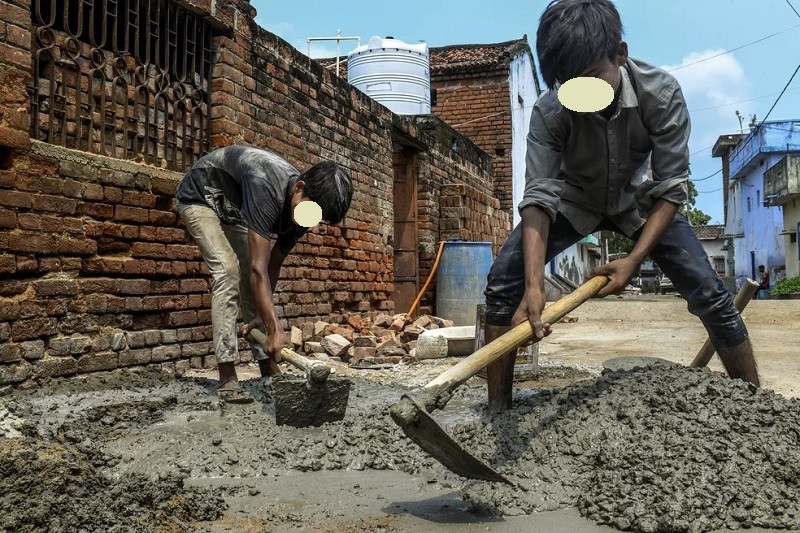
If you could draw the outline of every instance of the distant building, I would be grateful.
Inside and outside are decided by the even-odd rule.
[[[726,260],[726,239],[723,237],[725,229],[725,225],[702,225],[693,227],[694,231],[701,243],[708,257],[710,263],[720,277],[727,276],[733,272],[729,273]]]
[[[781,206],[783,213],[783,230],[781,234],[784,239],[786,258],[786,277],[800,277],[800,254],[798,250],[797,237],[800,230],[800,154],[790,154],[782,159],[764,174],[764,189],[769,205]]]
[[[729,177],[725,237],[728,241],[729,258],[733,264],[731,272],[737,279],[739,287],[747,276],[756,280],[758,265],[764,265],[770,274],[770,279],[773,283],[786,275],[786,263],[783,214],[781,209],[766,201],[764,185],[764,174],[789,153],[800,153],[800,120],[776,120],[765,122],[760,128],[752,127],[750,133],[730,150],[730,144],[724,141],[731,136],[720,136],[713,155],[728,159]]]

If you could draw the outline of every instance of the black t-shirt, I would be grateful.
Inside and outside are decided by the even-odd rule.
[[[287,201],[287,194],[300,172],[276,154],[265,150],[236,145],[217,149],[198,160],[188,171],[177,188],[177,201],[185,205],[205,205],[213,209],[224,225],[243,225],[269,240],[271,234],[277,234],[276,247],[287,255],[309,228],[295,224],[291,215],[291,208]]]

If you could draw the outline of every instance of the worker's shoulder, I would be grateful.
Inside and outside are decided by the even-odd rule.
[[[204,158],[212,165],[241,172],[250,169],[258,174],[270,168],[282,170],[289,174],[298,173],[297,169],[277,154],[268,150],[245,145],[231,145],[212,151]]]
[[[653,65],[637,58],[629,57],[625,65],[629,73],[640,104],[655,103],[671,95],[675,90],[681,88],[678,80],[671,74],[662,68]]]

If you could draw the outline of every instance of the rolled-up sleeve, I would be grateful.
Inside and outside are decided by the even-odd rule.
[[[559,176],[562,159],[563,135],[559,134],[559,128],[554,124],[553,115],[544,113],[538,102],[533,108],[527,142],[526,165],[526,181],[523,197],[518,206],[520,214],[524,208],[532,205],[541,208],[550,216],[551,222],[555,220],[561,201],[561,194],[564,182]]]
[[[640,212],[649,213],[656,201],[662,199],[680,206],[688,202],[689,152],[688,143],[691,129],[689,113],[680,87],[676,81],[666,89],[646,121],[650,130],[651,139],[653,146],[651,157],[652,171],[652,180],[643,184],[637,193]]]

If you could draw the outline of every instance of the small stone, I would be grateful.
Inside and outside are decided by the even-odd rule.
[[[373,336],[356,336],[353,341],[353,345],[356,347],[372,347],[372,348],[376,347],[378,343],[378,339]]]
[[[218,438],[214,438],[212,441],[212,445],[214,446],[218,446],[221,445],[222,441],[222,439]]]
[[[309,356],[315,359],[324,360],[331,360],[330,356],[326,353],[322,352],[316,352],[318,353],[313,353]]]
[[[318,321],[313,324],[313,335],[316,339],[322,336],[325,329],[328,325],[326,322],[320,321]]]
[[[372,358],[377,356],[377,347],[354,347],[354,353],[352,359],[356,362],[362,359],[367,358]]]
[[[431,318],[427,315],[423,315],[417,319],[412,323],[413,326],[424,329],[428,327],[432,322]]]
[[[419,326],[412,324],[408,326],[403,330],[403,334],[408,340],[405,341],[416,339],[420,335],[426,331],[425,328]]]
[[[306,322],[301,325],[301,329],[303,342],[312,341],[314,336],[314,323],[310,322]]]
[[[290,339],[292,343],[295,347],[299,347],[303,345],[303,338],[302,331],[299,327],[291,326]]]
[[[405,325],[405,320],[401,318],[398,318],[393,321],[390,327],[391,330],[398,331],[402,331]]]
[[[351,344],[346,338],[338,334],[326,335],[320,343],[326,352],[333,357],[340,357],[346,354]]]
[[[323,352],[324,350],[320,342],[308,341],[310,342],[305,342],[304,346],[304,350],[306,354]]]
[[[371,334],[379,338],[382,337],[387,336],[390,334],[390,330],[386,328],[382,327],[373,326],[369,330]]]
[[[347,322],[351,328],[352,328],[356,331],[360,331],[362,328],[362,317],[354,315],[347,318]]]
[[[259,494],[260,494],[260,490],[256,488],[252,487],[254,488],[250,488],[249,491],[248,491],[251,496],[255,496]]]
[[[376,316],[373,321],[373,327],[388,328],[393,322],[392,318],[388,315],[381,313]]]

